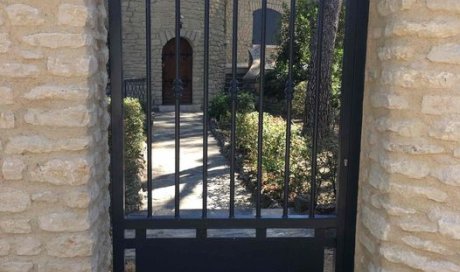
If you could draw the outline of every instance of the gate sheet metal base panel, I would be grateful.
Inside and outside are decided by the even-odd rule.
[[[136,272],[183,272],[187,271],[212,272],[241,272],[250,271],[255,272],[259,271],[268,272],[313,272],[322,271],[324,260],[324,240],[303,238],[299,239],[278,238],[261,240],[255,239],[231,239],[224,238],[203,240],[195,239],[158,239],[146,240],[141,247],[136,249]]]

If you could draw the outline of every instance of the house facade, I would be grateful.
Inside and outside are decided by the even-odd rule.
[[[152,39],[152,80],[153,102],[156,107],[174,104],[174,97],[172,89],[172,83],[175,78],[175,5],[174,1],[164,0],[155,0],[151,4],[152,15],[151,31]],[[181,2],[181,78],[184,84],[184,90],[181,103],[186,107],[200,109],[203,99],[204,45],[204,6],[201,1],[186,0]],[[226,88],[226,79],[231,73],[232,35],[232,1],[224,0],[211,1],[210,12],[209,89],[210,97]],[[123,22],[123,51],[124,75],[125,79],[146,79],[146,45],[145,0],[126,0],[122,2]],[[260,43],[260,35],[261,9],[261,2],[256,0],[239,1],[238,28],[238,73],[240,79],[247,73],[252,63],[251,50]],[[289,4],[288,0],[268,1],[267,26],[269,30],[267,39],[270,53],[277,44],[284,4]]]

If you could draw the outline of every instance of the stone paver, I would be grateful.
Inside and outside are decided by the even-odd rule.
[[[196,211],[201,211],[202,207],[203,177],[202,167],[203,163],[203,132],[202,113],[181,113],[180,167],[180,194],[181,198],[180,207],[184,214]],[[169,215],[174,212],[175,150],[175,121],[173,112],[159,113],[154,117],[152,158],[153,170],[153,210],[155,215]],[[227,160],[220,152],[218,144],[212,135],[208,133],[208,209],[215,210],[225,210],[229,208],[230,178],[230,171]],[[252,207],[250,192],[237,180],[236,185],[236,196],[235,201],[237,209],[244,209]]]

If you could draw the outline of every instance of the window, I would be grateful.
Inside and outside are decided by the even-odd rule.
[[[279,40],[281,25],[281,14],[273,9],[267,9],[266,32],[266,45],[279,45]],[[262,9],[259,9],[253,12],[253,44],[261,44],[261,38],[262,16]]]

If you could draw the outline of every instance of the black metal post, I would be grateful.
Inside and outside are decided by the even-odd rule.
[[[175,217],[178,218],[180,217],[180,113],[180,101],[182,94],[183,85],[180,76],[180,42],[181,36],[180,32],[181,28],[181,15],[180,0],[176,0],[175,4],[175,57],[176,55],[175,62],[176,78],[174,83],[175,103]]]
[[[147,216],[150,217],[152,216],[152,192],[153,188],[152,183],[152,112],[151,114],[152,106],[152,70],[151,53],[152,49],[151,42],[151,0],[145,0],[146,10],[146,74],[147,96],[147,161],[147,195],[148,199],[147,208],[148,209]]]
[[[285,90],[287,107],[286,126],[285,158],[284,180],[283,209],[283,218],[288,218],[289,185],[290,181],[290,165],[291,133],[292,111],[293,82],[293,73],[294,51],[295,26],[296,8],[296,0],[291,0],[290,8],[289,27],[289,55],[288,76],[288,80],[286,84]]]
[[[259,89],[259,106],[258,141],[258,150],[257,173],[257,181],[256,204],[256,217],[259,218],[261,217],[261,193],[263,182],[262,172],[263,148],[263,116],[264,118],[263,105],[265,76],[266,52],[266,27],[267,21],[266,17],[267,11],[267,0],[262,0],[262,21],[261,34],[260,57],[260,66]]]
[[[206,52],[204,55],[204,73],[203,86],[204,97],[203,106],[203,193],[202,198],[203,204],[202,213],[202,217],[205,218],[207,217],[207,201],[208,193],[207,189],[208,185],[208,131],[208,105],[209,83],[209,26],[210,0],[205,0],[205,10],[204,33],[204,52]]]
[[[237,65],[238,27],[238,0],[233,0],[233,24],[232,51],[232,80],[230,89],[231,101],[231,142],[230,175],[230,198],[229,217],[234,219],[235,213],[235,161],[236,151],[235,153],[236,145],[236,119],[237,97],[238,90],[237,69]]]
[[[349,0],[344,2],[346,3],[346,20],[342,82],[340,134],[339,179],[339,194],[337,197],[337,235],[336,268],[337,272],[345,272],[354,270],[356,220],[358,191],[360,146],[365,72],[367,39],[369,8],[369,0]]]
[[[312,135],[311,176],[310,204],[309,209],[309,215],[311,218],[315,217],[316,204],[317,182],[317,177],[318,169],[317,159],[319,139],[319,124],[318,124],[320,104],[320,97],[322,81],[322,52],[323,34],[324,28],[323,24],[324,16],[324,1],[319,1],[318,23],[317,32],[318,40],[316,50],[316,65],[315,63],[316,80],[314,98],[314,110],[313,131]]]
[[[123,222],[124,218],[125,199],[124,161],[124,152],[123,148],[124,142],[123,113],[123,78],[122,43],[121,0],[114,0],[110,2],[109,9],[110,52],[109,53],[111,69],[110,68],[111,90],[111,131],[112,135],[111,140],[111,200],[113,247],[113,269],[117,272],[124,271],[124,248],[123,244],[124,234]]]

